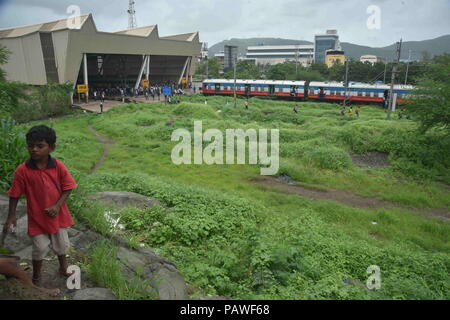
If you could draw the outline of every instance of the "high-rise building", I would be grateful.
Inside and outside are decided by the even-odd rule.
[[[326,63],[326,51],[331,49],[334,50],[341,50],[340,42],[339,41],[339,37],[336,30],[327,30],[326,34],[320,35],[315,35],[314,54],[314,62],[319,63]]]
[[[233,46],[225,45],[224,48],[224,68],[233,68],[237,61],[238,52],[238,48],[237,46]]]

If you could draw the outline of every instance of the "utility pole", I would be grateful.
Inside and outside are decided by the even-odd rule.
[[[238,106],[237,105],[236,87],[236,68],[237,60],[237,56],[236,54],[236,59],[234,61],[234,107]]]
[[[345,108],[347,100],[348,84],[348,78],[349,64],[347,58],[345,61],[345,83],[344,81],[345,92],[343,105]]]
[[[136,17],[136,13],[134,5],[135,5],[135,1],[133,0],[129,0],[129,7],[128,11],[129,17],[128,29],[133,29],[137,27]]]
[[[383,84],[387,83],[386,82],[386,78],[387,64],[387,59],[385,59],[385,63],[384,76]]]
[[[297,78],[298,74],[298,70],[299,54],[299,47],[300,46],[296,45],[295,62],[296,60],[296,80]]]
[[[409,66],[411,58],[411,48],[409,51],[409,55],[407,65],[405,80],[405,85],[407,85],[408,74],[409,70]]]
[[[397,71],[397,67],[399,63],[401,55],[402,38],[401,40],[400,38],[400,42],[397,43],[397,58],[393,66],[391,81],[390,93],[389,98],[389,102],[387,116],[387,120],[391,120],[391,115],[394,98],[394,84]]]

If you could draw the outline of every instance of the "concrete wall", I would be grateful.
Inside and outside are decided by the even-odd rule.
[[[2,67],[7,73],[7,79],[10,81],[19,81],[34,85],[43,85],[47,83],[44,63],[40,38],[38,33],[28,35],[18,38],[4,39],[0,39],[0,44],[7,47],[12,53],[9,57],[7,64]]]

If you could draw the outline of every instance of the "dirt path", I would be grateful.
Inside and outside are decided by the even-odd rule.
[[[296,184],[293,181],[289,183],[280,178],[269,176],[261,176],[250,181],[259,185],[272,188],[279,192],[299,195],[314,200],[326,200],[338,202],[352,207],[373,209],[384,208],[399,208],[419,213],[429,217],[436,217],[450,221],[450,213],[447,209],[441,208],[414,208],[376,198],[368,198],[360,196],[348,191],[331,189],[324,191],[303,187]]]
[[[104,146],[103,152],[98,160],[91,170],[91,174],[95,172],[104,161],[112,145],[116,144],[115,143],[114,141],[103,136],[96,131],[92,126],[88,126],[89,130],[96,135],[97,138],[99,142],[101,142]]]

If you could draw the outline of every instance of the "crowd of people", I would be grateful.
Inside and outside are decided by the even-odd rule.
[[[172,95],[180,96],[184,94],[184,89],[188,88],[192,88],[192,83],[190,82],[185,85],[179,85],[174,82],[163,82],[159,83],[156,83],[148,87],[143,87],[141,84],[137,89],[127,86],[117,86],[115,87],[111,86],[107,87],[103,86],[96,86],[92,85],[89,89],[89,97],[95,101],[101,101],[102,103],[107,99],[116,99],[120,97],[123,101],[125,98],[136,97],[144,97],[148,100],[150,99],[159,101],[164,94],[162,89],[165,87],[170,87]]]

